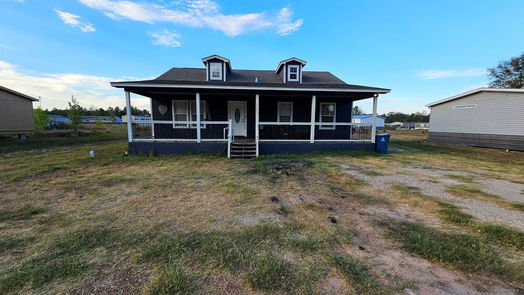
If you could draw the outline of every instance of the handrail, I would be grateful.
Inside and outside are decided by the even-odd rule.
[[[228,141],[227,154],[228,158],[231,158],[231,145],[233,137],[233,133],[232,120],[231,118],[228,122]]]
[[[316,127],[317,126],[323,125],[340,126],[372,126],[372,124],[368,123],[361,123],[341,122],[315,122]],[[259,125],[275,125],[294,126],[310,126],[312,122],[259,122]]]
[[[136,120],[135,119],[131,120],[132,123],[147,124],[193,124],[197,125],[197,121],[183,121],[163,120]],[[200,124],[204,125],[205,124],[214,125],[225,124],[229,124],[229,121],[207,121],[203,120],[205,121],[200,121]]]

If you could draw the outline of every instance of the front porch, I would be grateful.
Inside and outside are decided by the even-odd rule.
[[[154,152],[160,154],[174,154],[188,152],[227,152],[228,157],[243,156],[257,156],[261,154],[284,153],[299,153],[317,151],[358,150],[374,151],[375,135],[375,118],[378,94],[358,93],[351,95],[337,95],[296,93],[289,95],[278,93],[199,92],[187,93],[132,91],[139,94],[149,96],[152,117],[151,121],[136,120],[128,119],[129,153],[134,154]],[[353,101],[370,97],[373,99],[373,119],[371,124],[351,123],[351,113]],[[235,143],[243,142],[254,145],[251,154],[236,154]],[[131,119],[131,92],[126,90],[126,102],[127,116]]]

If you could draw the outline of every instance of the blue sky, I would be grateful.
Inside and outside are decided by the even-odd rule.
[[[379,98],[379,113],[394,111],[412,112],[425,110],[426,103],[488,84],[485,69],[524,51],[523,19],[524,0],[489,1],[485,0],[437,1],[377,1],[287,1],[155,0],[53,0],[0,0],[0,84],[42,99],[42,108],[65,107],[72,94],[85,106],[105,107],[124,104],[123,92],[109,87],[108,81],[154,78],[173,66],[202,67],[201,58],[216,53],[231,59],[234,68],[255,69],[274,69],[280,60],[294,56],[309,61],[305,70],[328,70],[349,83],[391,88],[392,92]],[[135,104],[147,108],[147,99],[135,98]],[[367,101],[359,104],[369,113],[371,105]]]

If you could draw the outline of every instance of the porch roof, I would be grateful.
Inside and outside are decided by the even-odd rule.
[[[173,68],[155,79],[149,80],[133,81],[111,82],[111,85],[118,88],[142,88],[146,87],[165,88],[180,88],[242,90],[253,90],[302,91],[333,92],[342,92],[373,93],[384,94],[390,92],[390,89],[358,85],[348,84],[329,72],[321,71],[303,71],[302,83],[284,83],[281,77],[272,70],[234,70],[227,74],[227,81],[206,81],[206,69],[200,68]]]

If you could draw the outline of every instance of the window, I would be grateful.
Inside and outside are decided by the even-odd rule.
[[[288,65],[288,81],[299,81],[299,66],[297,65]]]
[[[173,121],[197,121],[196,112],[196,101],[192,100],[191,101],[187,100],[172,100],[173,114]],[[200,103],[201,104],[200,109],[200,118],[202,122],[207,118],[206,105],[206,101],[201,100]],[[191,127],[188,123],[178,124],[173,124],[173,128],[196,128],[196,124],[191,124]],[[201,124],[201,128],[205,128],[205,124]]]
[[[210,72],[210,80],[220,80],[224,79],[222,77],[223,72],[222,69],[222,63],[215,62],[211,62],[209,66]]]
[[[333,123],[331,124],[323,124],[319,126],[319,129],[331,130],[335,130],[336,129],[336,125],[332,124],[336,122],[336,103],[320,103],[319,121],[322,123]]]
[[[278,102],[278,122],[293,122],[293,103],[291,102]]]
[[[195,121],[197,120],[196,111],[196,101],[190,101],[190,105],[191,121]],[[200,120],[203,121],[206,119],[206,102],[202,100],[200,102]],[[192,124],[191,127],[192,128],[196,128],[196,124]],[[201,124],[201,128],[205,128],[205,124]]]

